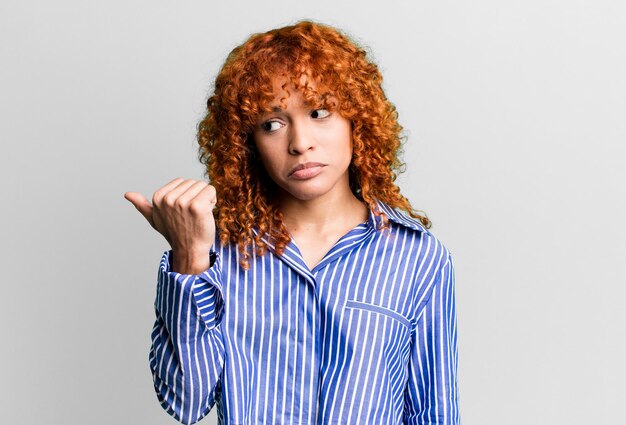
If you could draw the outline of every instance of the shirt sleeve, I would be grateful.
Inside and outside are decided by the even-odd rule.
[[[409,362],[409,375],[405,395],[404,424],[411,425],[460,425],[460,419],[458,407],[457,370],[458,363],[455,300],[455,283],[454,270],[451,256],[449,254],[446,263],[437,274],[430,297],[420,315],[412,334],[411,352]]]
[[[151,334],[152,344],[150,351],[149,361],[157,397],[162,406],[169,414],[182,423],[192,424],[206,416],[215,403],[220,386],[220,379],[224,362],[224,346],[222,338],[220,323],[224,307],[219,255],[212,253],[214,262],[209,269],[199,275],[187,275],[170,271],[170,261],[172,250],[165,252],[161,260],[158,274],[155,306],[156,320]]]

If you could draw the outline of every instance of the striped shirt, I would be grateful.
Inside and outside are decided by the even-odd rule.
[[[195,276],[170,272],[170,251],[164,252],[158,273],[155,307],[156,316],[149,359],[158,400],[167,412],[182,423],[196,423],[216,404],[218,424],[459,424],[457,377],[457,343],[453,264],[450,252],[419,221],[404,215],[380,202],[377,207],[389,218],[389,229],[378,231],[381,218],[370,211],[368,221],[358,225],[342,237],[311,271],[292,239],[282,256],[277,256],[268,238],[269,251],[263,256],[252,256],[247,272],[239,266],[239,254],[236,245],[216,245],[213,265],[206,271]]]

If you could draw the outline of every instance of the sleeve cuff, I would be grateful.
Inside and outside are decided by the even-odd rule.
[[[176,282],[177,286],[180,285],[182,290],[191,292],[191,302],[197,307],[197,315],[202,318],[208,329],[212,329],[220,323],[224,308],[223,295],[223,291],[221,279],[221,260],[219,254],[213,251],[210,252],[211,260],[211,264],[210,268],[199,274],[192,275],[188,274],[183,274],[171,271],[171,264],[172,250],[164,252],[160,265],[160,274],[164,277],[158,281],[161,284],[165,282]],[[161,293],[165,288],[159,287]]]

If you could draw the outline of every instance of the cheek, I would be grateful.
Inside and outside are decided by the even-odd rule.
[[[256,149],[257,158],[260,158],[261,162],[266,165],[266,161],[269,156],[269,144],[264,142],[261,137],[260,141],[256,136],[253,140],[255,151]]]
[[[353,151],[353,144],[351,128],[348,126],[344,137],[345,143],[345,149],[344,151],[346,156],[349,158],[350,162],[352,157]]]
[[[267,173],[272,179],[272,180],[276,180],[277,175],[279,175],[282,162],[281,158],[276,151],[272,149],[267,146],[261,144],[257,144],[257,151],[260,158],[261,165],[262,165]]]

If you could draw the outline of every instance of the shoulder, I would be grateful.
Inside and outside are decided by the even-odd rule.
[[[422,224],[420,220],[412,217],[378,200],[377,206],[379,210],[385,214],[389,221],[389,226],[392,234],[401,235],[405,235],[413,241],[411,253],[411,257],[419,263],[432,265],[426,268],[434,272],[441,269],[451,262],[451,253],[441,240]]]

